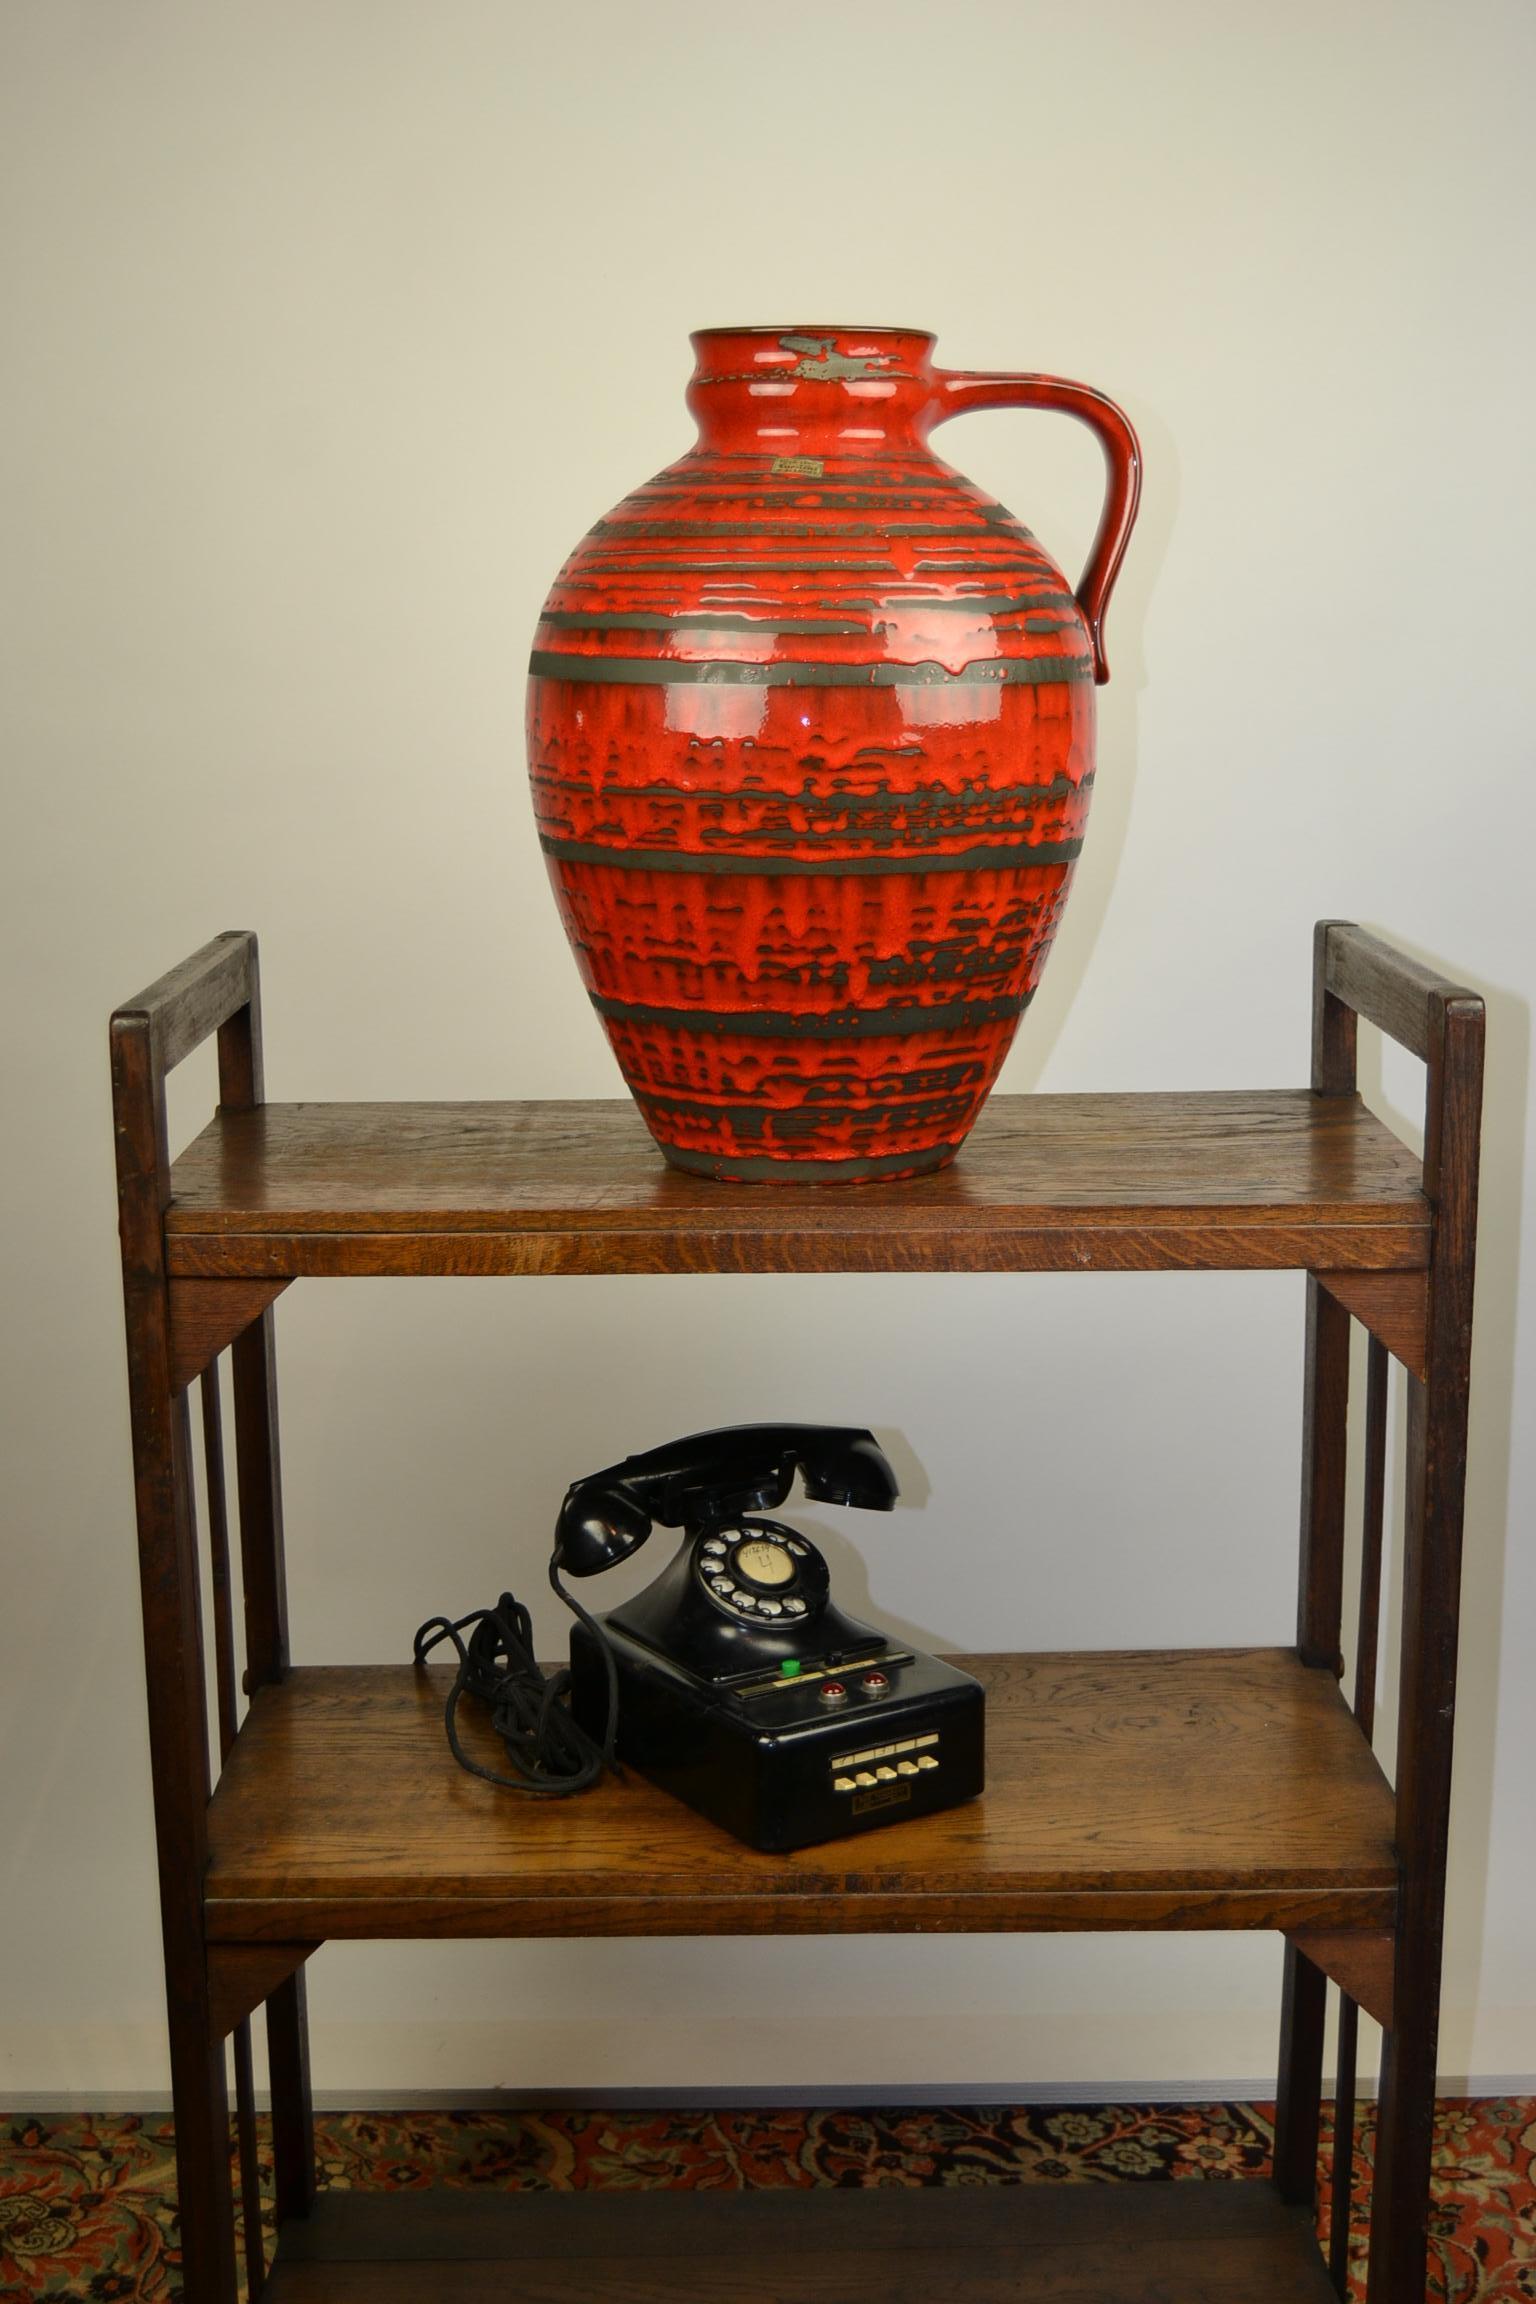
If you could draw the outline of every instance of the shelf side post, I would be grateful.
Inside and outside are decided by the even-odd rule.
[[[1408,1376],[1402,1622],[1396,1779],[1397,1839],[1401,1868],[1394,2026],[1384,2040],[1369,2283],[1370,2304],[1418,2304],[1425,2286],[1458,1644],[1484,1040],[1484,1004],[1474,996],[1436,984],[1427,996],[1425,1189],[1434,1209],[1426,1380]]]
[[[1328,923],[1319,931],[1320,1015],[1332,1018],[1328,1003],[1368,1019],[1423,1061],[1427,1069],[1423,1190],[1432,1216],[1422,1374],[1408,1368],[1395,1822],[1399,1868],[1392,2021],[1384,2039],[1368,2279],[1369,2304],[1422,2304],[1426,2277],[1458,1642],[1485,1025],[1483,1000],[1350,923]]]
[[[284,1678],[289,1666],[287,1593],[277,1409],[274,1318],[270,1306],[245,1328],[231,1346],[238,1500],[246,1632],[246,1693]],[[315,2194],[313,2122],[304,1973],[302,1965],[267,1999],[266,2010],[276,2213],[280,2224],[310,2214]],[[248,1112],[263,1103],[265,1095],[259,975],[253,966],[248,1000],[219,1027],[218,1039],[219,1091],[222,1108]]]
[[[1350,1315],[1310,1272],[1306,1297],[1300,1545],[1297,1642],[1301,1659],[1316,1668],[1342,1673],[1341,1641],[1348,1425]],[[1326,1976],[1293,1942],[1285,1948],[1275,2145],[1275,2181],[1286,2202],[1308,2206],[1315,2200],[1326,2004]],[[1312,988],[1311,1087],[1319,1096],[1351,1096],[1356,1090],[1356,1015],[1329,988],[1327,968],[1329,921],[1315,931]]]
[[[207,1861],[207,1810],[210,1790],[207,1704],[187,1400],[173,1385],[162,1221],[170,1190],[165,1094],[164,1037],[148,1007],[121,1011],[112,1020],[110,1047],[148,1711],[176,2143],[184,2292],[192,2304],[233,2304],[237,2293],[225,2051],[210,2015],[202,1888]]]

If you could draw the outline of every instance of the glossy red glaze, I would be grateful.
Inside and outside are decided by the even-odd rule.
[[[1093,777],[1094,679],[1104,679],[1101,620],[1136,512],[1140,457],[1129,421],[1096,391],[1048,377],[935,372],[923,331],[803,327],[701,331],[689,400],[700,442],[596,525],[566,562],[543,610],[529,669],[528,751],[541,839],[567,931],[630,1088],[663,1152],[675,1165],[740,1180],[852,1180],[919,1173],[953,1157],[995,1080],[1054,934],[1081,842]],[[1013,515],[928,451],[932,427],[969,407],[1057,407],[1090,424],[1105,447],[1110,487],[1078,593]]]

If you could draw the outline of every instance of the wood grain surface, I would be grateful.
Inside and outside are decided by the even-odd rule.
[[[991,2186],[506,2196],[436,2191],[322,2196],[311,2222],[285,2229],[271,2296],[283,2304],[503,2304],[510,2293],[522,2304],[835,2304],[904,2304],[939,2295],[959,2304],[1278,2304],[1324,2304],[1332,2296],[1307,2215],[1283,2207],[1265,2183],[1214,2182],[1129,2185]]]
[[[779,1933],[1073,1928],[1380,1928],[1394,1917],[1396,1885],[1391,1794],[1330,1673],[1305,1669],[1288,1649],[1005,1657],[967,1661],[988,1686],[988,1791],[978,1800],[942,1814],[782,1856],[751,1851],[635,1775],[563,1802],[525,1800],[467,1776],[450,1759],[440,1715],[448,1674],[405,1666],[301,1669],[257,1694],[210,1808],[209,1936],[231,1941],[356,1936]],[[489,1727],[465,1707],[470,1747],[493,1757]]]
[[[1423,1060],[1430,1055],[1435,1009],[1445,1001],[1475,997],[1427,965],[1351,921],[1319,923],[1319,934],[1324,938],[1323,973],[1328,995],[1348,1011],[1365,1017]]]
[[[174,1283],[170,1292],[171,1372],[173,1387],[179,1389],[205,1373],[216,1359],[282,1293],[287,1281],[264,1279],[244,1281],[182,1279]]]
[[[1321,1283],[1338,1302],[1414,1375],[1422,1380],[1427,1370],[1428,1273],[1424,1272],[1355,1272],[1318,1275]]]
[[[258,976],[256,935],[249,931],[224,931],[130,999],[114,1013],[114,1029],[142,1024],[149,1036],[153,1064],[161,1078],[252,1000]]]
[[[1416,1159],[1355,1097],[1323,1098],[1304,1091],[993,1098],[952,1169],[912,1181],[851,1187],[726,1185],[668,1170],[627,1102],[269,1106],[220,1114],[174,1165],[166,1250],[172,1274],[208,1277],[500,1272],[1250,1268],[1423,1269],[1429,1258],[1429,1212]]]

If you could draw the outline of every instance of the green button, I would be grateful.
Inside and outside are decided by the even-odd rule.
[[[799,1660],[787,1658],[781,1660],[779,1669],[782,1677],[793,1678],[798,1676],[801,1671],[801,1664]]]

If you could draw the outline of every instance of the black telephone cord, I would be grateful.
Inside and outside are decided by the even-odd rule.
[[[495,1785],[538,1797],[565,1797],[590,1787],[608,1768],[620,1775],[613,1753],[617,1724],[617,1674],[606,1630],[563,1588],[554,1559],[548,1571],[552,1587],[596,1639],[605,1664],[608,1703],[604,1738],[599,1744],[575,1721],[566,1705],[572,1675],[566,1667],[546,1677],[535,1657],[530,1612],[506,1591],[496,1605],[453,1620],[440,1616],[427,1620],[414,1635],[414,1659],[419,1666],[445,1641],[452,1645],[460,1662],[443,1710],[447,1739],[455,1760],[466,1771]],[[509,1775],[487,1767],[464,1751],[456,1717],[465,1694],[485,1704],[508,1756]]]

